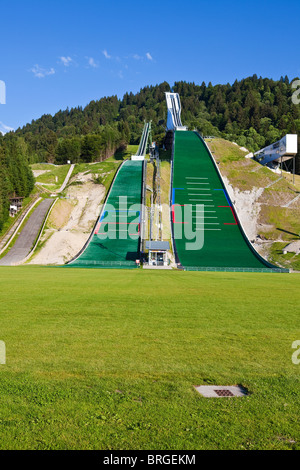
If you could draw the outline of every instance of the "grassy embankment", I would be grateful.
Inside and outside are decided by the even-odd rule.
[[[41,174],[36,177],[36,181],[37,185],[41,186],[50,192],[52,191],[56,191],[60,188],[64,181],[67,175],[70,165],[61,165],[57,166],[50,164],[40,163],[31,165],[32,170],[41,170],[46,172]]]

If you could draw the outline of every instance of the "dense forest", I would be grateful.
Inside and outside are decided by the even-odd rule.
[[[14,192],[19,196],[27,196],[33,188],[33,178],[28,164],[39,162],[65,163],[69,160],[74,163],[82,161],[87,162],[102,161],[119,149],[139,142],[145,120],[152,121],[152,137],[163,146],[167,113],[165,98],[165,92],[172,89],[166,81],[158,85],[145,87],[135,94],[127,92],[121,100],[116,96],[104,97],[96,101],[91,101],[85,108],[79,107],[59,111],[54,116],[45,115],[20,129],[0,137],[0,231],[8,213],[8,195]],[[296,133],[300,136],[300,105],[293,104],[291,99],[293,91],[288,77],[283,77],[278,81],[254,75],[240,81],[236,80],[233,84],[220,85],[187,83],[183,81],[174,83],[172,91],[179,93],[182,105],[182,122],[190,128],[198,130],[202,135],[219,136],[235,142],[251,151],[255,151],[277,140],[287,133]],[[296,169],[300,173],[300,159],[298,154]]]
[[[0,231],[8,217],[10,204],[9,197],[14,194],[23,197],[27,197],[32,191],[34,187],[34,178],[30,167],[28,163],[27,146],[19,139],[11,133],[3,137],[0,133]]]
[[[31,162],[39,162],[44,161],[62,163],[68,160],[76,161],[92,161],[104,159],[119,147],[131,143],[138,143],[141,135],[144,120],[152,120],[153,138],[162,144],[165,134],[166,114],[165,91],[170,91],[170,85],[165,82],[159,85],[145,87],[135,94],[127,92],[121,100],[114,96],[90,102],[85,108],[79,107],[60,111],[53,116],[45,115],[16,131],[16,135],[22,138]],[[220,136],[246,147],[251,151],[255,151],[277,140],[287,133],[300,133],[300,105],[293,104],[291,98],[293,91],[287,76],[277,81],[259,77],[255,75],[232,84],[220,85],[175,82],[172,90],[179,93],[182,105],[182,122],[191,129],[196,129],[203,135]]]

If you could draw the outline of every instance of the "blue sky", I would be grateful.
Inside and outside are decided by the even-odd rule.
[[[53,114],[59,110],[80,105],[85,106],[89,101],[112,95],[122,96],[127,91],[137,92],[143,86],[160,83],[165,80],[172,84],[176,81],[183,80],[196,82],[230,83],[254,74],[275,79],[285,75],[292,79],[300,75],[300,0],[274,1],[264,0],[240,1],[164,0],[147,2],[137,1],[67,0],[17,1],[0,3],[0,39],[1,43],[0,78],[6,85],[6,104],[0,104],[0,128],[17,128],[46,113]]]

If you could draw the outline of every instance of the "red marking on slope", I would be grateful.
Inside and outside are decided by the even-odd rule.
[[[237,220],[234,212],[232,207],[230,206],[217,206],[220,208],[230,208],[235,221],[235,223],[224,223],[224,225],[238,225],[238,221]]]
[[[238,225],[238,222],[235,215],[233,208],[230,206],[231,211],[233,215],[235,222],[236,225]]]
[[[174,207],[175,205],[177,206],[184,207],[185,205],[186,204],[173,204],[172,207],[172,215],[173,223],[176,224],[174,223],[183,224],[188,224],[188,222],[177,222],[175,219],[175,212]]]

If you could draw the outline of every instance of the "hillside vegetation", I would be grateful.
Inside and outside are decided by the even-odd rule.
[[[0,134],[0,235],[3,227],[9,216],[9,210],[10,204],[9,197],[13,195],[25,198],[31,193],[34,187],[34,178],[31,170],[28,164],[28,161],[20,142],[15,136],[11,135],[4,137]]]
[[[110,155],[119,147],[128,144],[137,144],[141,136],[144,120],[152,121],[153,138],[161,144],[164,140],[167,111],[164,94],[172,88],[166,81],[156,86],[146,86],[137,93],[126,93],[121,100],[114,96],[106,97],[90,102],[85,108],[79,107],[58,111],[54,116],[45,115],[16,131],[26,148],[31,162],[54,161],[64,164],[70,158],[72,162],[85,161],[100,161]],[[291,98],[293,91],[288,76],[277,81],[254,76],[226,85],[201,84],[177,82],[172,86],[173,91],[179,93],[182,105],[182,122],[191,129],[195,128],[204,135],[219,136],[255,151],[277,140],[287,133],[300,133],[300,106],[293,104]]]

